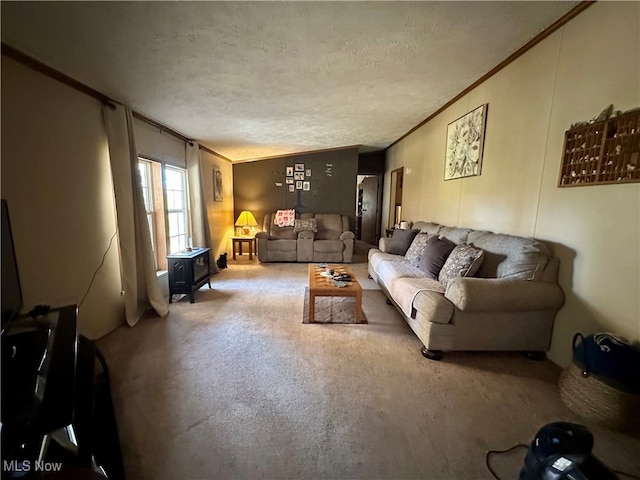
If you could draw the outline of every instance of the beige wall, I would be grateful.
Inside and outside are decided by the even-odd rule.
[[[564,133],[572,123],[594,117],[610,103],[622,111],[640,106],[640,4],[636,2],[598,2],[508,66],[476,88],[438,116],[387,151],[387,181],[391,170],[405,166],[403,217],[410,220],[424,219],[441,223],[534,237],[548,242],[561,261],[560,282],[566,296],[566,304],[557,316],[549,357],[563,366],[571,360],[571,338],[575,332],[590,333],[601,331],[616,332],[636,342],[640,339],[640,184],[557,188]],[[483,103],[489,103],[482,174],[476,177],[443,181],[447,124]],[[388,204],[388,189],[383,204]]]
[[[80,302],[116,228],[114,199],[106,137],[102,117],[102,103],[3,56],[2,61],[2,149],[1,194],[8,202],[14,232],[25,310],[37,304],[60,306]],[[79,311],[79,331],[91,338],[99,338],[124,323],[124,303],[121,291],[119,250],[116,237],[85,301]],[[212,262],[223,252],[231,252],[231,238],[233,234],[233,174],[231,162],[201,150],[203,162],[203,183],[211,231]],[[223,176],[223,202],[213,202],[213,166],[221,169]],[[159,278],[164,292],[168,295],[167,279],[165,275]]]
[[[38,303],[59,306],[80,303],[116,229],[115,211],[106,137],[102,119],[102,106],[100,102],[2,56],[2,90],[1,195],[8,200],[25,309],[28,310]],[[79,310],[78,327],[80,332],[91,338],[98,338],[124,322],[124,304],[121,289],[118,245],[116,237],[86,299]]]
[[[220,254],[227,252],[230,260],[232,255],[231,239],[234,234],[234,222],[235,224],[233,197],[233,170],[231,162],[201,149],[204,196],[206,201],[208,218],[210,227],[212,251],[212,262],[216,260]],[[213,171],[215,167],[221,170],[223,181],[223,202],[213,202]]]

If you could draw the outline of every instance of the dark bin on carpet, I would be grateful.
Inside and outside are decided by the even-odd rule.
[[[580,334],[576,334],[573,341],[574,358],[572,363],[562,371],[559,381],[560,396],[569,409],[583,418],[615,430],[640,431],[640,392],[636,376],[640,371],[640,351],[617,337],[609,334],[598,334],[585,338]]]

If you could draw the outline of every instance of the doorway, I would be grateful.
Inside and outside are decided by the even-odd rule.
[[[356,239],[371,245],[377,245],[380,237],[381,213],[382,175],[358,175],[357,180],[356,211]]]
[[[403,178],[404,167],[397,168],[391,172],[390,199],[389,212],[389,216],[387,228],[389,230],[393,229],[402,219],[402,200]]]

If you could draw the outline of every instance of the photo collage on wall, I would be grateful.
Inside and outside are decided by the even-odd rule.
[[[310,180],[312,173],[310,168],[305,169],[305,165],[302,163],[297,163],[293,166],[286,166],[286,182],[289,192],[294,192],[297,190],[310,191]]]

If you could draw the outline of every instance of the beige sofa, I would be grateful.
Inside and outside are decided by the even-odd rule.
[[[305,220],[314,219],[317,231],[307,230],[298,231],[296,226],[279,227],[275,222],[275,212],[265,215],[263,223],[263,231],[256,234],[258,258],[260,262],[318,262],[351,263],[353,255],[355,235],[349,228],[349,217],[340,214],[310,213],[300,213],[298,220]]]
[[[380,249],[370,249],[368,269],[370,276],[375,279],[424,345],[422,352],[425,357],[438,360],[442,357],[442,351],[479,350],[508,350],[529,352],[533,357],[544,358],[544,352],[549,349],[555,315],[564,303],[564,295],[557,282],[558,263],[545,245],[534,239],[463,228],[449,227],[427,222],[416,222],[412,227],[424,233],[447,239],[456,244],[466,243],[484,251],[482,261],[474,276],[451,278],[445,289],[439,280],[430,278],[403,256],[385,253],[390,238],[381,238]]]

